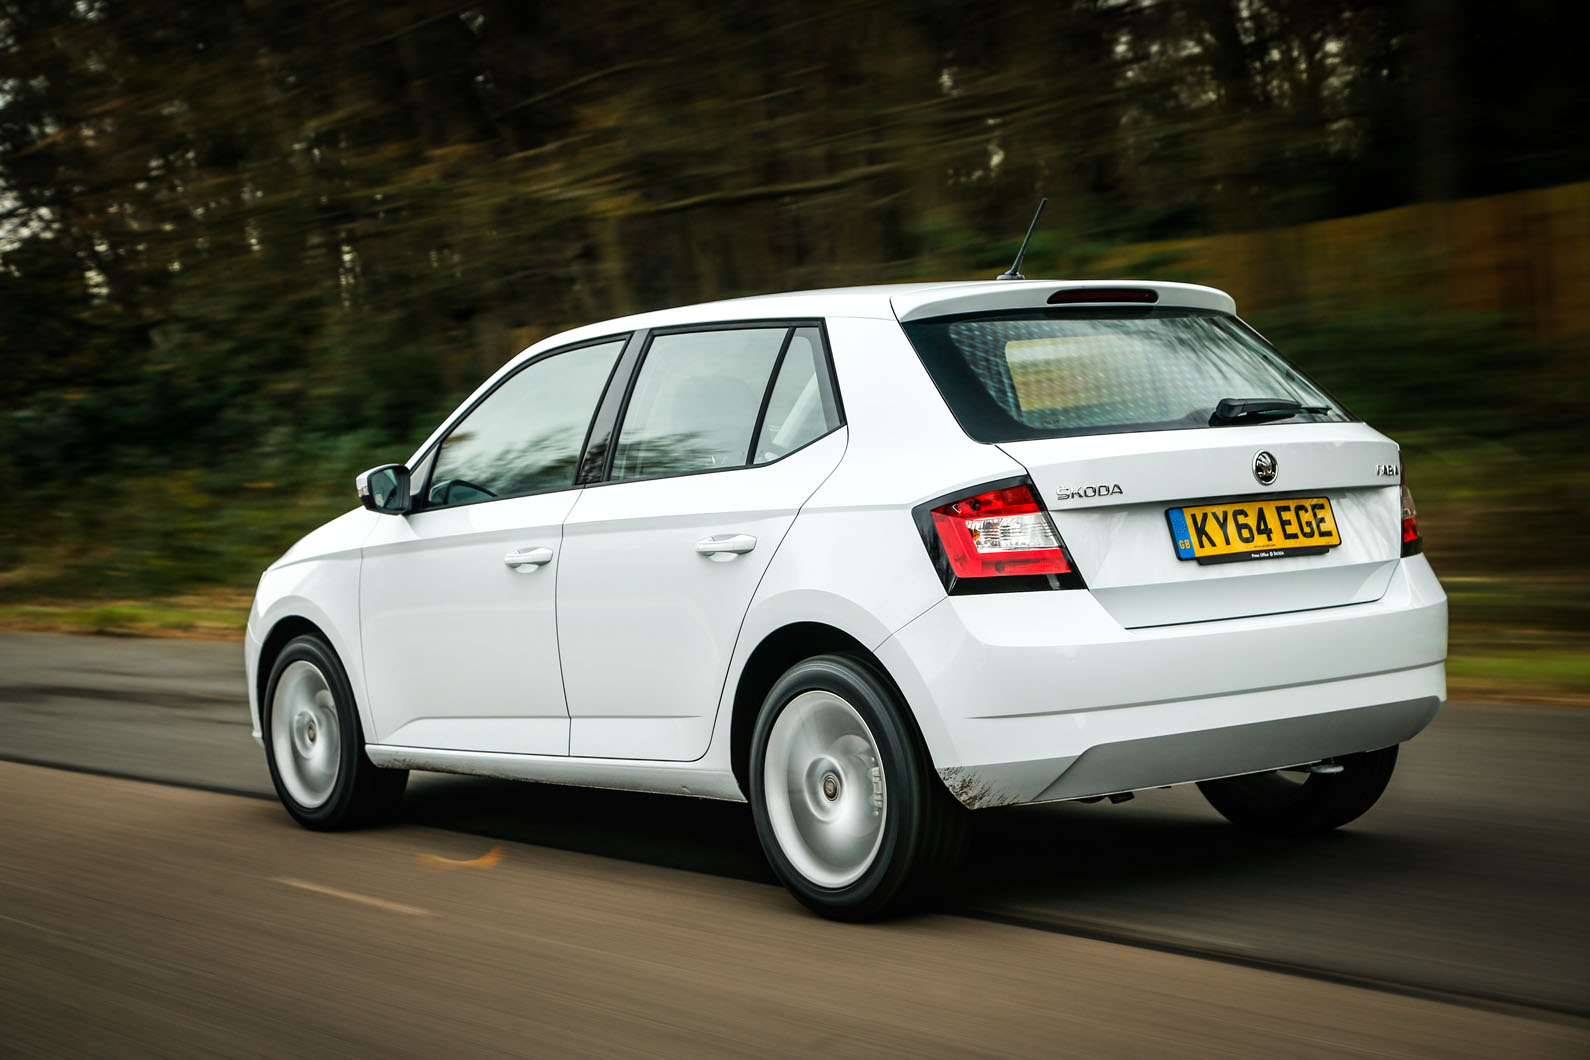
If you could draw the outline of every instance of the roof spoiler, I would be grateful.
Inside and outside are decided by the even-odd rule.
[[[897,293],[891,297],[891,306],[900,322],[967,313],[1025,309],[1042,309],[1052,305],[1153,305],[1209,309],[1234,315],[1235,300],[1223,291],[1200,285],[1152,281],[999,281]]]

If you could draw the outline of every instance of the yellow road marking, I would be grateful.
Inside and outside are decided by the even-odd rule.
[[[413,916],[432,916],[436,914],[426,909],[347,891],[325,885],[314,883],[293,878],[275,877],[274,881],[290,887],[339,898],[392,912]]]
[[[423,867],[447,869],[460,867],[483,868],[493,868],[502,861],[503,856],[500,844],[494,846],[485,854],[473,859],[453,859],[427,853],[418,854],[418,860]]]

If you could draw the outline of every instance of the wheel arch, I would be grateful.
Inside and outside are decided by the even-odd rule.
[[[335,652],[332,640],[321,627],[306,617],[291,613],[279,619],[271,628],[262,642],[256,670],[255,689],[260,710],[260,721],[263,725],[266,703],[266,694],[271,674],[277,658],[288,643],[299,636],[307,634],[317,635]],[[344,671],[348,667],[344,661]]]
[[[800,621],[787,624],[768,633],[751,653],[740,673],[733,696],[730,732],[730,761],[735,780],[743,794],[749,795],[749,765],[751,738],[763,700],[776,682],[793,665],[812,656],[840,652],[860,657],[889,685],[911,713],[910,706],[886,668],[876,655],[854,636],[835,626],[815,621]]]

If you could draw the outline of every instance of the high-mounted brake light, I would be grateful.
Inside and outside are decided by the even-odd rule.
[[[1401,517],[1401,556],[1410,556],[1422,552],[1422,537],[1418,527],[1417,512],[1411,492],[1406,483],[1405,471],[1401,480],[1400,493]]]
[[[1157,302],[1159,298],[1158,292],[1152,289],[1134,288],[1075,288],[1059,290],[1050,295],[1047,300],[1048,304],[1106,303],[1119,302],[1152,304]]]
[[[1024,481],[996,484],[977,493],[946,502],[930,502],[917,510],[925,541],[950,591],[1003,591],[1007,589],[1077,587],[1082,583],[1047,512],[1042,508],[1031,485]],[[995,580],[1026,576],[1021,583]]]

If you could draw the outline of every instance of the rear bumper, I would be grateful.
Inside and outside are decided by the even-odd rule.
[[[1446,599],[1424,556],[1402,560],[1385,594],[1376,602],[1276,615],[1128,630],[1118,624],[1084,591],[947,597],[882,644],[877,653],[914,709],[939,775],[965,805],[979,807],[1075,798],[1278,768],[1395,744],[1413,736],[1429,722],[1445,697]]]

